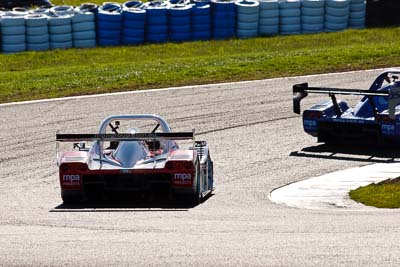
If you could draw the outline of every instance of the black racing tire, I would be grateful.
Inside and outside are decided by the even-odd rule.
[[[77,204],[81,202],[83,198],[82,195],[83,194],[79,191],[63,191],[61,196],[64,204]]]
[[[209,188],[208,189],[212,191],[213,189],[214,178],[213,165],[213,161],[211,159],[210,155],[208,155],[207,166],[207,171],[208,171],[207,175],[208,183]]]
[[[201,204],[200,203],[202,199],[200,189],[200,185],[202,184],[200,180],[201,179],[200,166],[199,161],[196,161],[196,173],[197,179],[196,183],[196,188],[195,192],[191,195],[189,200],[191,205],[195,206],[199,204]]]

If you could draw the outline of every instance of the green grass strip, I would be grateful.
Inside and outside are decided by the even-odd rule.
[[[368,206],[372,206],[380,208],[400,208],[400,184],[396,183],[397,184],[372,184],[365,187],[361,187],[355,190],[349,191],[350,198],[356,201],[364,204]]]
[[[221,41],[191,42],[178,44],[170,43],[164,44],[83,49],[56,50],[43,52],[28,52],[13,54],[0,54],[0,103],[25,100],[141,89],[222,82],[260,79],[277,77],[395,66],[400,62],[400,28],[387,28],[385,29],[350,30],[342,32],[325,34],[267,37],[242,40],[237,39]]]

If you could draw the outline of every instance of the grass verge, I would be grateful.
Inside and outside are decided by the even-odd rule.
[[[233,81],[250,80],[287,76],[395,66],[400,62],[400,28],[386,28],[382,29],[350,30],[336,33],[308,35],[282,36],[241,40],[236,39],[219,41],[191,42],[178,44],[174,43],[85,49],[56,50],[43,52],[28,52],[13,54],[0,54],[0,103],[24,100],[142,89]]]
[[[373,184],[353,190],[351,190],[349,194],[351,199],[364,204],[368,206],[372,206],[380,208],[400,208],[400,182],[399,178],[392,180],[388,180],[378,184]]]

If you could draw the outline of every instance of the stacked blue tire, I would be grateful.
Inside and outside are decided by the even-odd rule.
[[[147,27],[146,36],[146,41],[150,43],[162,43],[167,42],[168,38],[168,9],[169,5],[167,2],[159,1],[154,1],[145,3],[146,15],[146,23]]]
[[[365,28],[366,12],[366,4],[365,0],[351,0],[350,4],[349,25],[347,25],[351,28],[356,28],[358,29]]]
[[[168,17],[169,37],[170,41],[177,42],[182,42],[191,40],[191,12],[192,6],[184,4],[175,4],[170,6],[168,10]]]
[[[117,46],[121,44],[121,40],[122,18],[123,18],[122,13],[122,8],[120,4],[111,2],[106,2],[98,9],[97,20],[97,34],[98,44],[101,46]]]
[[[326,9],[325,22],[325,31],[328,32],[333,32],[345,30],[348,26],[349,15],[350,11],[350,0],[326,0],[326,4],[325,11]]]
[[[258,35],[259,17],[259,7],[260,5],[258,1],[248,0],[239,0],[235,2],[237,14],[237,30],[236,34],[238,38],[246,38],[255,37]]]
[[[195,1],[195,5],[192,7],[191,14],[191,25],[192,37],[191,35],[192,40],[207,40],[211,39],[211,17],[210,6],[209,2],[205,2]]]
[[[81,11],[87,12],[91,12],[95,14],[95,18],[97,16],[98,12],[98,8],[99,8],[96,4],[90,3],[84,3],[82,4],[77,8]]]
[[[26,33],[27,50],[34,51],[44,51],[49,50],[50,46],[49,39],[48,24],[48,20],[47,15],[40,13],[35,13],[33,14],[25,15]]]
[[[122,43],[126,45],[132,45],[143,44],[145,41],[145,31],[146,11],[142,2],[138,1],[130,1],[123,4],[123,22],[122,39]]]
[[[96,46],[96,28],[95,15],[94,13],[83,8],[79,7],[74,10],[74,15],[72,18],[72,24],[73,46],[76,48],[92,48]]]
[[[260,0],[259,15],[259,35],[266,36],[275,35],[279,34],[279,5],[278,0],[262,0],[261,2]]]
[[[211,0],[210,5],[211,9],[212,27],[212,35],[214,39],[226,39],[231,38],[235,36],[236,17],[236,13],[234,1],[228,0]]]
[[[26,38],[25,33],[26,29],[24,16],[10,12],[2,17],[0,22],[1,28],[1,48],[4,53],[12,53],[21,52],[26,50]]]
[[[302,15],[302,33],[318,33],[324,31],[325,11],[325,0],[303,0],[302,3],[301,13]]]
[[[301,32],[301,4],[300,0],[286,0],[279,2],[280,22],[280,34],[285,35],[296,34],[300,34]]]
[[[1,21],[2,17],[6,14],[4,12],[0,10],[0,51],[2,51],[2,40],[1,25]]]
[[[49,35],[50,45],[50,49],[65,49],[73,47],[72,36],[72,24],[73,8],[70,6],[57,6],[50,9],[50,13],[48,18],[48,22],[50,37]]]

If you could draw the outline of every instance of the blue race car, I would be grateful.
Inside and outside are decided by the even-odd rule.
[[[400,103],[400,80],[399,82],[400,68],[383,72],[377,77],[368,90],[331,88],[309,87],[307,83],[297,84],[293,86],[293,107],[295,113],[300,114],[300,103],[309,93],[328,94],[331,99],[319,103],[304,111],[303,114],[303,126],[306,133],[318,138],[318,142],[333,143],[347,141],[382,145],[390,143],[400,144],[400,106],[396,106]],[[335,99],[338,94],[345,95],[354,95],[363,96],[355,107],[351,108],[346,101]]]

